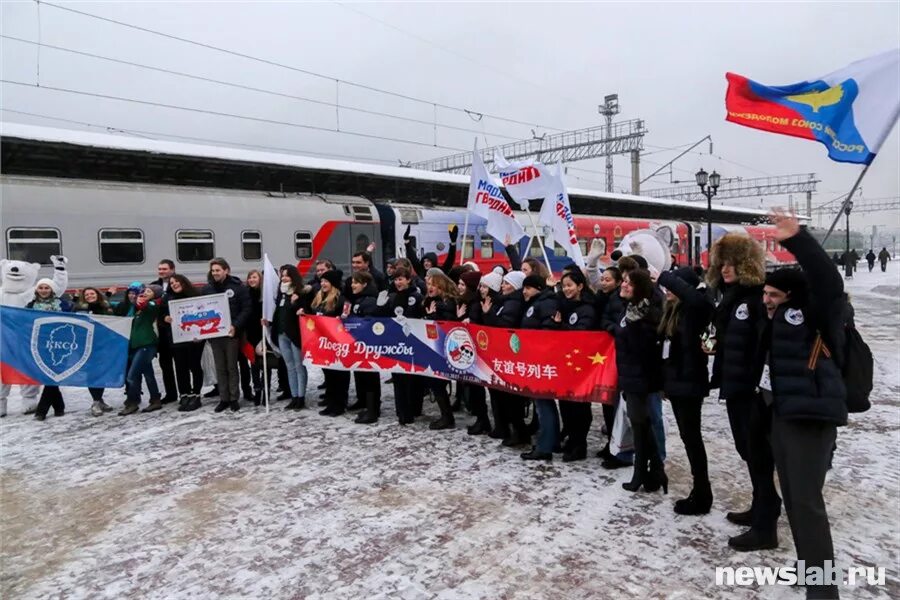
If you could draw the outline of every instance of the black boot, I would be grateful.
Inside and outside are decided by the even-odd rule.
[[[512,433],[511,436],[503,440],[502,445],[506,447],[513,447],[531,444],[531,436],[526,433],[523,428],[513,426],[511,429]]]
[[[298,397],[294,397],[291,401],[285,408],[285,410],[300,410],[306,408],[305,403],[305,398]]]
[[[252,390],[249,386],[242,388],[243,398],[248,401],[253,401],[254,397]]]
[[[663,493],[667,495],[668,485],[668,478],[664,469],[664,465],[657,449],[656,439],[651,429],[645,439],[647,447],[647,452],[649,467],[649,472],[644,484],[645,491],[650,492],[654,492],[661,488],[663,489]]]
[[[762,531],[751,528],[742,534],[729,538],[728,545],[735,550],[740,551],[751,551],[773,549],[778,547],[777,531]]]
[[[277,401],[281,401],[291,399],[292,397],[290,391],[284,391],[275,398]]]
[[[711,508],[713,498],[711,488],[708,480],[703,481],[697,481],[688,497],[675,502],[674,507],[674,512],[678,514],[687,515],[693,515],[708,514]]]
[[[481,435],[490,433],[491,429],[491,425],[486,416],[482,417],[479,416],[474,424],[470,425],[467,429],[467,433],[470,435]]]
[[[579,443],[581,442],[571,444],[569,450],[563,453],[563,462],[570,462],[584,460],[587,458],[587,447],[585,443]]]
[[[218,385],[214,385],[212,389],[208,392],[204,394],[203,395],[204,398],[210,398],[217,397],[219,396],[219,392]]]
[[[552,453],[543,453],[538,451],[536,447],[533,447],[531,451],[521,454],[520,458],[527,461],[536,460],[552,461],[553,457]]]
[[[380,399],[375,394],[370,392],[366,396],[366,406],[364,411],[359,414],[355,420],[356,423],[363,424],[372,424],[377,422],[380,416]]]
[[[450,400],[445,388],[441,388],[435,391],[435,399],[441,414],[440,418],[430,423],[429,429],[436,430],[453,429],[456,425]]]
[[[240,406],[239,401],[235,400],[230,403],[229,408],[230,408],[232,412],[236,412],[240,410]]]
[[[728,521],[737,525],[749,527],[752,523],[752,505],[751,508],[745,511],[737,512],[728,512],[725,517]]]
[[[357,399],[347,407],[347,411],[353,411],[362,410],[366,408],[366,402],[361,398],[357,397]]]
[[[647,447],[645,440],[645,436],[649,435],[649,422],[639,424],[632,424],[633,440],[635,449],[634,454],[633,473],[631,481],[622,484],[623,489],[633,492],[638,491],[644,484],[646,480],[648,471],[648,457],[646,453]]]
[[[224,411],[229,408],[231,403],[230,402],[220,401],[217,405],[214,410],[214,412],[219,413],[223,412]]]

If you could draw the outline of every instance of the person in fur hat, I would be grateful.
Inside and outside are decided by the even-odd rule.
[[[744,533],[729,539],[729,546],[737,550],[746,551],[774,548],[778,545],[776,528],[781,504],[774,482],[775,467],[771,447],[767,440],[766,409],[758,390],[759,374],[754,367],[759,345],[757,330],[767,317],[762,295],[765,278],[765,261],[763,247],[744,233],[732,232],[721,237],[712,247],[710,267],[707,274],[707,282],[722,297],[712,320],[715,330],[714,362],[711,388],[719,388],[719,397],[724,398],[736,449],[747,464],[753,489],[751,508],[745,511],[727,513],[726,518],[733,523],[751,528]]]

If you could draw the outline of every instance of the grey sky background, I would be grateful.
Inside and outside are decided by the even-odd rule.
[[[607,93],[619,93],[622,119],[642,118],[649,127],[641,169],[646,175],[678,153],[661,149],[689,144],[710,133],[715,144],[711,156],[705,143],[675,164],[674,178],[691,181],[699,166],[728,178],[815,172],[821,180],[814,204],[824,203],[848,191],[862,167],[832,162],[821,144],[749,129],[724,121],[725,71],[733,71],[765,84],[780,85],[818,77],[858,59],[900,46],[900,3],[446,3],[79,2],[60,5],[222,47],[337,78],[452,106],[538,124],[542,127],[514,124],[487,117],[477,121],[464,113],[357,88],[220,53],[27,1],[1,3],[2,35],[21,38],[304,97],[422,120],[422,124],[375,116],[292,99],[225,87],[2,39],[2,79],[34,83],[49,86],[335,129],[417,141],[416,145],[215,116],[4,84],[1,107],[126,130],[138,130],[390,162],[421,160],[470,149],[475,133],[433,127],[432,122],[478,131],[479,145],[503,143],[558,129],[572,129],[602,124],[597,107]],[[864,199],[900,196],[900,134],[895,127],[863,182]],[[569,186],[603,189],[603,160],[570,164]],[[900,212],[855,216],[854,223],[890,228],[900,227]],[[98,131],[90,127],[3,112],[3,120]],[[627,155],[615,158],[617,189],[630,190],[630,167]],[[643,188],[671,186],[666,174]],[[759,200],[743,199],[733,203],[759,207]],[[765,204],[787,203],[787,198],[769,198]]]

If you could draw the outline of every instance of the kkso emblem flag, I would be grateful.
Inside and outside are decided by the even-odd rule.
[[[93,348],[94,328],[93,323],[80,321],[74,318],[60,317],[37,318],[32,325],[30,349],[33,359],[42,372],[56,382],[60,382],[81,369],[90,357]]]
[[[123,386],[131,329],[131,318],[102,315],[53,313],[4,306],[0,308],[0,381],[5,384],[35,384],[86,387],[116,388]]]

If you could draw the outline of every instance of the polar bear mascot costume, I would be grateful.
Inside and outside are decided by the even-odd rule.
[[[40,269],[40,264],[15,260],[1,259],[0,264],[0,305],[23,308],[34,299],[35,289]],[[68,283],[67,260],[65,256],[51,256],[50,260],[54,269],[52,280],[55,295],[60,296],[66,291]],[[34,411],[41,385],[21,385],[21,392],[26,408],[26,414]],[[7,402],[12,385],[0,383],[0,417],[7,415]]]

